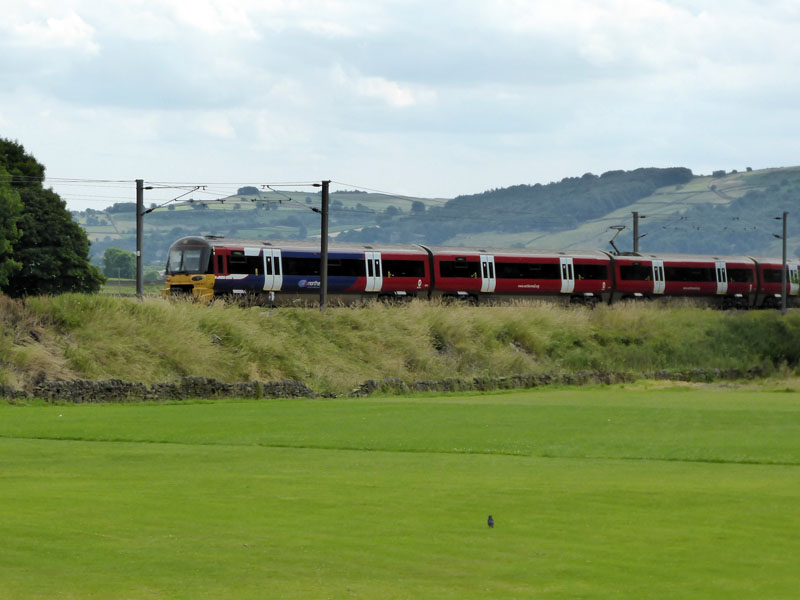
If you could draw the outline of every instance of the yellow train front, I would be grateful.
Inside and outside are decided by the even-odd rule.
[[[214,296],[214,287],[215,281],[212,246],[207,239],[196,237],[187,237],[179,240],[171,246],[166,267],[166,288],[160,293],[165,297],[190,297],[197,300],[210,301]]]

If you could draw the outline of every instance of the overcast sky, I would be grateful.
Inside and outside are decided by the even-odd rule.
[[[59,179],[256,183],[331,180],[357,186],[423,197],[449,197],[524,183],[545,183],[569,176],[646,166],[686,166],[695,172],[800,165],[800,2],[793,0],[463,0],[455,2],[399,0],[0,0],[0,136],[18,140],[46,166],[50,184],[75,208],[96,207],[131,198],[128,187],[68,187]]]

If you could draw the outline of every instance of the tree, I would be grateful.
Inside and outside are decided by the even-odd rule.
[[[106,249],[103,255],[102,264],[103,274],[107,277],[114,277],[130,279],[136,277],[136,258],[135,253],[117,248],[111,247]]]
[[[425,204],[422,201],[416,200],[412,202],[411,213],[416,214],[421,214],[425,212],[426,208]]]
[[[22,205],[22,211],[16,225],[20,233],[19,239],[12,244],[11,257],[22,266],[8,277],[8,281],[0,286],[8,295],[17,296],[71,292],[97,292],[104,280],[98,269],[89,263],[89,242],[85,232],[73,219],[64,202],[54,191],[43,187],[45,168],[26,152],[21,144],[0,138],[0,167],[11,175],[11,186],[18,195]]]
[[[12,258],[14,244],[19,240],[20,232],[16,226],[23,208],[19,195],[11,186],[11,174],[0,165],[0,288],[6,285],[10,276],[21,268],[21,264]]]

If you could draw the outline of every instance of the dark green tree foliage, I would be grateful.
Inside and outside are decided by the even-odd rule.
[[[345,232],[337,238],[343,241],[411,243],[421,241],[434,244],[441,243],[458,234],[491,231],[511,233],[523,231],[562,231],[574,228],[587,220],[599,217],[621,207],[627,206],[651,194],[660,187],[684,184],[692,179],[692,171],[686,168],[643,168],[632,171],[611,171],[599,176],[589,173],[546,185],[521,185],[492,190],[479,194],[456,197],[442,207],[428,208],[422,221],[418,215],[396,219],[387,227],[385,223],[379,228],[365,228],[359,232]]]
[[[112,214],[130,213],[135,215],[136,207],[136,202],[118,202],[107,208],[105,212]]]
[[[11,174],[0,165],[0,288],[7,285],[9,277],[21,268],[21,264],[12,258],[13,245],[18,241],[20,234],[17,224],[22,212],[22,204],[18,194],[11,186]]]
[[[113,247],[106,249],[103,255],[103,273],[106,277],[125,278],[134,278],[136,274],[136,256],[133,252]]]
[[[11,189],[19,195],[23,207],[16,225],[21,234],[18,240],[12,243],[11,258],[21,265],[0,287],[9,295],[20,296],[69,292],[94,292],[98,290],[104,279],[98,269],[88,263],[89,241],[83,229],[73,221],[64,201],[52,190],[43,188],[45,168],[31,156],[25,153],[23,146],[15,142],[0,138],[0,168],[11,174]]]

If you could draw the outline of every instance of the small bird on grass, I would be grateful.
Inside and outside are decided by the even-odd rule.
[[[488,517],[487,524],[489,528],[494,528],[494,520],[492,516],[490,514]]]

